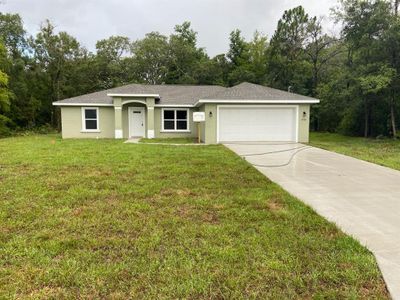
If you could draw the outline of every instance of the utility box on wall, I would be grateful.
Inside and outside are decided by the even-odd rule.
[[[198,141],[199,144],[201,141],[201,129],[200,124],[201,122],[205,122],[205,112],[193,112],[193,122],[197,123]]]
[[[204,122],[205,120],[205,112],[193,112],[193,122]]]

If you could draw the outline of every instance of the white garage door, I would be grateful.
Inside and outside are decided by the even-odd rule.
[[[261,107],[249,106],[245,107],[241,106],[234,107],[230,106],[219,106],[218,127],[218,142],[247,141],[296,141],[296,107]]]

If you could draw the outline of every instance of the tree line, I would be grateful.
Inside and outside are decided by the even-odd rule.
[[[390,1],[386,0],[341,0],[332,10],[332,16],[341,26],[340,35],[328,34],[322,25],[322,18],[315,16],[310,16],[301,5],[284,12],[272,37],[255,32],[251,40],[246,40],[238,29],[229,34],[229,51],[211,58],[197,43],[197,34],[188,22],[175,26],[173,33],[168,36],[155,32],[147,33],[144,38],[135,40],[122,36],[112,36],[96,43],[96,51],[90,52],[67,32],[57,32],[52,24],[47,20],[42,24],[38,33],[33,36],[28,34],[19,15],[0,13],[0,135],[6,135],[15,130],[25,130],[47,125],[57,128],[59,121],[59,112],[51,103],[62,99],[131,83],[164,84],[214,84],[230,86],[246,81],[315,97],[321,100],[320,104],[313,106],[311,125],[313,130],[336,132],[367,137],[386,136],[396,137],[399,115],[400,77],[400,35],[399,0]]]

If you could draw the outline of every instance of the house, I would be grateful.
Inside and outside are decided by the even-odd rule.
[[[197,127],[193,120],[193,112],[205,112],[205,121],[200,123],[201,141],[210,144],[232,141],[273,141],[308,142],[309,130],[310,104],[319,103],[317,99],[245,82],[229,88],[218,86],[160,85],[133,84],[62,100],[52,104],[61,107],[62,129],[62,138],[107,138],[128,139],[134,137],[161,138],[186,137],[197,137]]]

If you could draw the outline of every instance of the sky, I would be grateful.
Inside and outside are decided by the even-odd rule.
[[[324,25],[326,32],[336,32],[334,21],[329,20],[330,8],[336,5],[337,0],[214,0],[0,0],[0,11],[4,13],[19,13],[23,19],[26,30],[31,34],[35,34],[44,20],[49,19],[58,31],[65,31],[76,38],[85,47],[91,51],[95,50],[96,41],[114,35],[126,36],[133,40],[142,39],[147,32],[156,31],[167,35],[173,32],[174,25],[190,21],[194,30],[198,32],[198,45],[205,48],[210,56],[226,52],[229,46],[229,33],[235,29],[240,29],[247,40],[251,39],[256,29],[270,38],[275,30],[278,21],[285,10],[300,5],[312,16],[325,16]]]

